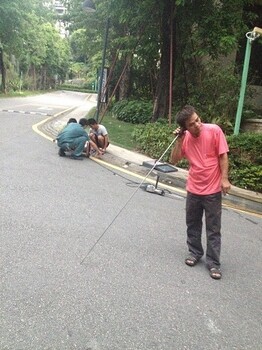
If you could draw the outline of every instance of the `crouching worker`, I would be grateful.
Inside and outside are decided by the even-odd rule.
[[[71,159],[82,160],[82,153],[84,149],[86,142],[89,141],[89,137],[85,129],[88,126],[87,119],[81,118],[78,123],[73,122],[68,124],[58,135],[56,139],[59,150],[58,154],[62,157],[66,156],[66,152],[72,152],[70,156]]]
[[[106,149],[107,148],[109,144],[109,140],[108,133],[106,129],[103,125],[99,124],[98,124],[96,120],[92,118],[91,118],[87,120],[89,127],[90,125],[89,136],[90,138],[96,145],[101,151],[103,153],[105,153]],[[92,149],[92,145],[91,143],[91,147]]]

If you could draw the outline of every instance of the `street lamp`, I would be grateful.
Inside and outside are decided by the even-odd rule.
[[[109,28],[109,18],[107,18],[106,24],[104,41],[103,48],[102,58],[102,62],[99,80],[98,84],[98,88],[97,105],[95,117],[96,121],[98,121],[100,108],[101,98],[102,89],[103,83],[103,78],[105,65],[105,61],[107,45]],[[85,0],[83,4],[83,9],[87,12],[95,12],[96,8],[92,0]]]
[[[255,27],[252,32],[250,32],[246,33],[247,42],[246,45],[245,57],[244,61],[242,77],[241,82],[240,94],[238,104],[235,122],[234,131],[234,135],[238,135],[239,133],[240,126],[243,108],[247,80],[251,51],[251,47],[254,40],[255,40],[260,36],[262,35],[262,29],[257,27]]]

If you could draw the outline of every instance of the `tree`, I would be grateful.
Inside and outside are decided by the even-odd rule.
[[[2,77],[2,91],[6,91],[6,63],[13,67],[15,61],[15,70],[17,70],[17,74],[24,73],[23,75],[29,77],[32,81],[32,86],[29,82],[30,88],[45,88],[53,85],[56,78],[62,81],[65,79],[69,66],[69,62],[71,58],[70,50],[66,39],[62,39],[55,28],[55,15],[53,11],[53,2],[49,0],[44,1],[40,0],[29,0],[22,2],[19,0],[12,0],[8,1],[0,0],[0,9],[1,13],[0,22],[0,69]]]
[[[87,56],[91,60],[93,56],[101,57],[105,19],[110,15],[110,23],[109,40],[107,50],[107,64],[112,72],[111,85],[113,85],[116,99],[137,98],[152,98],[154,105],[152,112],[152,120],[156,121],[159,117],[168,117],[170,82],[174,82],[171,91],[175,110],[188,101],[192,93],[201,88],[201,81],[207,62],[216,61],[222,62],[224,57],[236,51],[239,38],[245,33],[246,28],[242,20],[243,4],[252,3],[252,0],[197,0],[192,1],[180,0],[147,0],[141,1],[135,0],[131,2],[127,0],[94,0],[96,7],[96,12],[92,14],[83,14],[80,0],[70,0],[70,9],[69,18],[72,23],[71,27],[73,31],[80,28],[86,28]],[[171,58],[174,66],[170,67],[170,58]],[[170,54],[171,43],[174,51]]]
[[[167,116],[168,112],[169,103],[170,73],[170,59],[171,41],[176,35],[171,35],[171,31],[175,27],[171,23],[173,20],[173,15],[174,9],[173,4],[173,0],[166,0],[161,3],[160,29],[161,27],[160,34],[161,41],[160,54],[160,67],[157,82],[156,90],[152,120],[155,121],[159,118]],[[171,78],[173,81],[173,76]]]
[[[2,92],[6,92],[6,73],[4,51],[10,51],[15,50],[19,35],[19,31],[21,27],[22,18],[22,14],[20,11],[20,4],[19,0],[11,0],[7,2],[3,0],[0,0],[0,14],[1,12],[0,21],[0,69],[2,78],[2,82],[1,87]]]

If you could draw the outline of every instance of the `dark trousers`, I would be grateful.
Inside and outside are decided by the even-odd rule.
[[[88,140],[86,136],[81,136],[74,139],[69,143],[58,143],[58,145],[63,151],[67,151],[71,150],[73,151],[72,155],[78,156],[82,156],[81,155],[84,149],[86,141]]]
[[[209,195],[196,195],[189,192],[187,193],[186,208],[187,241],[189,251],[195,258],[199,259],[203,256],[204,252],[201,240],[203,222],[202,221],[204,211],[205,213],[206,235],[207,242],[206,255],[206,263],[208,268],[216,267],[220,267],[221,236],[221,225],[222,197],[221,192]]]

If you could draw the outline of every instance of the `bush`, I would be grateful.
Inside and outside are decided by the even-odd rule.
[[[172,132],[175,128],[171,128],[166,124],[156,122],[154,123],[149,123],[143,126],[139,126],[135,128],[132,137],[138,144],[138,149],[147,155],[153,158],[159,159],[168,147],[172,141],[174,137],[173,138]],[[164,161],[168,161],[170,157],[171,149],[167,153],[162,160]]]
[[[112,113],[114,117],[121,121],[128,122],[134,124],[145,124],[149,122],[151,118],[152,114],[153,107],[151,102],[145,101],[135,101],[121,100],[123,101],[116,102],[113,108],[112,109]]]
[[[238,187],[249,190],[260,192],[262,192],[262,155],[261,151],[262,147],[262,139],[261,134],[244,133],[236,136],[232,135],[227,137],[228,144],[230,149],[229,156],[229,177],[232,184]],[[166,124],[157,122],[155,123],[149,123],[145,125],[135,127],[132,137],[136,142],[138,150],[147,155],[158,160],[173,140],[172,132],[175,128],[175,126],[170,127]],[[188,163],[184,158],[176,166],[187,169],[188,167]],[[170,158],[171,148],[162,160],[168,162]]]
[[[88,89],[84,87],[81,87],[77,85],[65,84],[60,84],[62,85],[57,85],[56,88],[62,90],[72,91],[88,93],[94,93],[94,90]]]
[[[261,134],[249,133],[243,133],[243,134],[228,136],[227,138],[229,146],[230,151],[229,156],[230,169],[229,173],[230,181],[236,186],[241,188],[255,191],[262,192],[262,156],[261,152],[262,146],[262,139]]]
[[[231,166],[230,175],[230,179],[233,184],[238,187],[245,189],[262,193],[262,166],[254,166],[251,164],[246,168],[237,168],[233,166]]]

